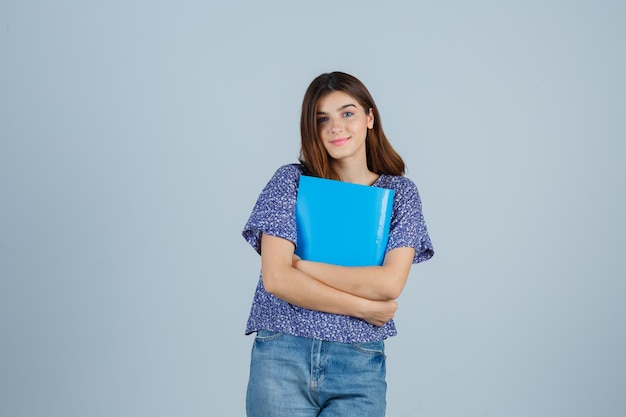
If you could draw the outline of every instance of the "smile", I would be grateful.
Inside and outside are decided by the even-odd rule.
[[[331,144],[335,146],[341,146],[347,142],[349,141],[350,137],[344,137],[346,138],[341,138],[335,139],[330,141]]]

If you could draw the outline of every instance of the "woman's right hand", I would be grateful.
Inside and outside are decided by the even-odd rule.
[[[398,308],[398,303],[394,300],[379,301],[367,300],[365,298],[363,309],[360,318],[373,325],[379,327],[385,324],[393,318]]]

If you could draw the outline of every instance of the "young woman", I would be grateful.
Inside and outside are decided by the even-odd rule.
[[[411,265],[429,259],[433,251],[421,210],[421,202],[416,185],[404,176],[404,162],[391,146],[383,131],[377,107],[365,86],[353,76],[339,72],[319,75],[309,86],[304,97],[301,116],[301,147],[300,164],[285,165],[278,169],[261,193],[243,232],[245,238],[261,256],[261,272],[245,334],[256,332],[252,353],[246,405],[248,417],[384,416],[386,404],[385,357],[383,340],[397,333],[392,319],[397,308],[396,300],[404,287]],[[388,242],[382,266],[346,267],[302,260],[294,255],[296,236],[295,206],[299,180],[302,174],[395,190]],[[337,216],[351,216],[350,212],[329,202],[329,210],[335,211]]]

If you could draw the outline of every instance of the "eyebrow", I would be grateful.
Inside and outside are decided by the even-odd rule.
[[[354,104],[350,103],[348,104],[346,104],[337,109],[337,111],[340,111],[345,109],[349,107],[358,107]],[[319,111],[315,114],[326,114],[328,113],[324,112]]]

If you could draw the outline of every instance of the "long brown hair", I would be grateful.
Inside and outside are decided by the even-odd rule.
[[[341,91],[353,97],[364,109],[367,114],[371,108],[374,118],[374,127],[368,130],[366,141],[367,166],[370,171],[378,174],[403,175],[405,171],[405,165],[401,157],[393,148],[384,133],[379,112],[371,95],[363,83],[354,76],[341,72],[323,73],[313,80],[306,91],[303,101],[300,126],[301,130],[301,148],[299,162],[304,165],[307,175],[333,179],[340,179],[330,166],[330,158],[319,137],[316,112],[318,103],[321,98],[333,91]]]

